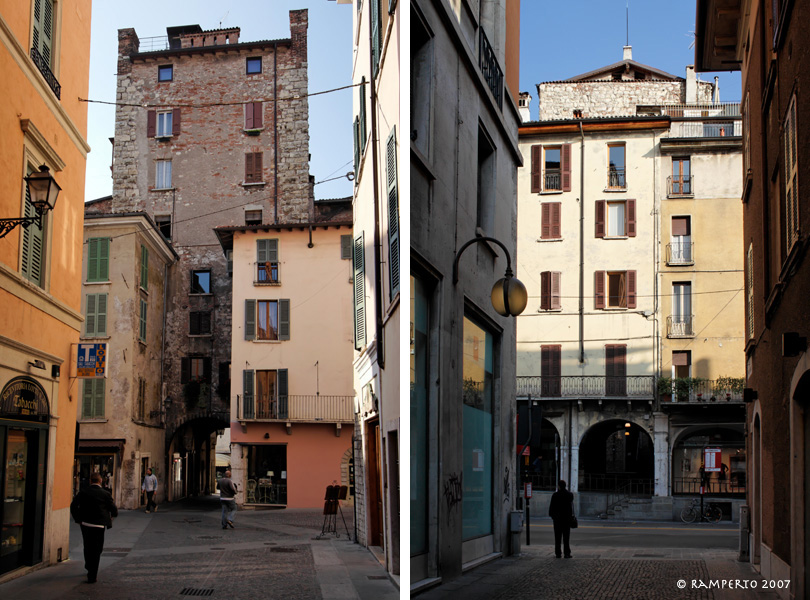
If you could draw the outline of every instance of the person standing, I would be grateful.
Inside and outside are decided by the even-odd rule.
[[[70,508],[71,515],[75,522],[80,524],[83,540],[85,564],[88,583],[96,583],[101,553],[103,552],[105,529],[112,528],[112,518],[117,517],[118,511],[111,494],[101,487],[102,477],[98,472],[90,475],[90,486],[76,495],[71,503]]]
[[[237,511],[235,496],[238,492],[236,487],[231,478],[231,470],[226,470],[223,477],[219,479],[217,484],[220,491],[220,497],[222,509],[221,521],[222,529],[226,529],[229,526],[234,529],[233,520]]]
[[[570,539],[570,535],[571,519],[574,514],[573,507],[573,494],[566,489],[567,485],[564,480],[560,480],[558,484],[558,490],[552,495],[549,507],[549,515],[553,520],[555,544],[555,554],[557,558],[562,558],[561,547],[561,541],[564,548],[565,558],[571,558]]]
[[[157,479],[155,475],[153,475],[151,466],[149,467],[142,483],[142,491],[146,493],[147,499],[147,507],[144,513],[149,513],[152,511],[156,512],[157,506],[153,499],[157,488]]]

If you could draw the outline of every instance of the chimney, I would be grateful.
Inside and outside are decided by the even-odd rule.
[[[685,103],[697,103],[697,83],[695,69],[693,65],[688,65],[686,68],[686,78]]]
[[[632,60],[632,46],[624,46],[623,49],[623,60]]]
[[[139,39],[134,28],[118,29],[118,75],[122,74],[131,73],[132,68],[132,64],[128,57],[139,52]]]
[[[713,94],[713,98],[712,100],[715,104],[720,102],[719,83],[719,77],[715,75],[714,79]]]
[[[531,120],[530,113],[530,103],[532,98],[529,92],[520,92],[519,97],[519,113],[522,124]]]

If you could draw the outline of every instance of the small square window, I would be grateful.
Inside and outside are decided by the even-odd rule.
[[[262,225],[262,210],[246,210],[245,213],[245,225]]]
[[[262,72],[262,61],[261,57],[250,57],[246,59],[246,74],[258,74]]]
[[[193,270],[191,276],[191,287],[190,294],[207,294],[211,293],[211,274],[209,270]]]
[[[173,81],[173,65],[163,65],[158,67],[158,81],[162,82]]]

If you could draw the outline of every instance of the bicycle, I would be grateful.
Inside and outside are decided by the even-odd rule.
[[[680,516],[683,522],[688,523],[694,523],[700,515],[700,522],[705,522],[716,523],[720,521],[722,517],[722,511],[718,506],[712,503],[705,503],[702,515],[700,511],[700,499],[693,499],[690,505],[682,509]]]

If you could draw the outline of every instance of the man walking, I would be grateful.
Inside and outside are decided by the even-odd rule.
[[[75,522],[80,523],[83,540],[85,565],[88,583],[96,583],[100,557],[103,550],[105,529],[112,527],[112,519],[119,514],[110,493],[101,487],[102,479],[100,473],[92,473],[90,477],[90,486],[85,490],[79,492],[74,498],[70,506],[71,515]]]
[[[152,467],[148,468],[142,484],[142,491],[146,493],[147,499],[147,507],[144,513],[149,513],[152,511],[156,512],[157,506],[153,499],[157,488],[157,478],[152,472]]]
[[[561,541],[564,548],[565,558],[571,558],[570,539],[570,535],[571,519],[574,514],[573,507],[573,494],[566,489],[567,485],[564,480],[560,480],[558,484],[558,490],[551,497],[549,508],[549,516],[553,519],[553,523],[555,543],[555,557],[560,558],[563,556],[561,550]]]
[[[233,522],[237,509],[236,503],[234,498],[237,492],[236,486],[231,479],[231,470],[226,470],[223,477],[218,481],[218,487],[220,491],[220,495],[222,510],[221,521],[222,529],[227,529],[228,526],[234,528]]]

